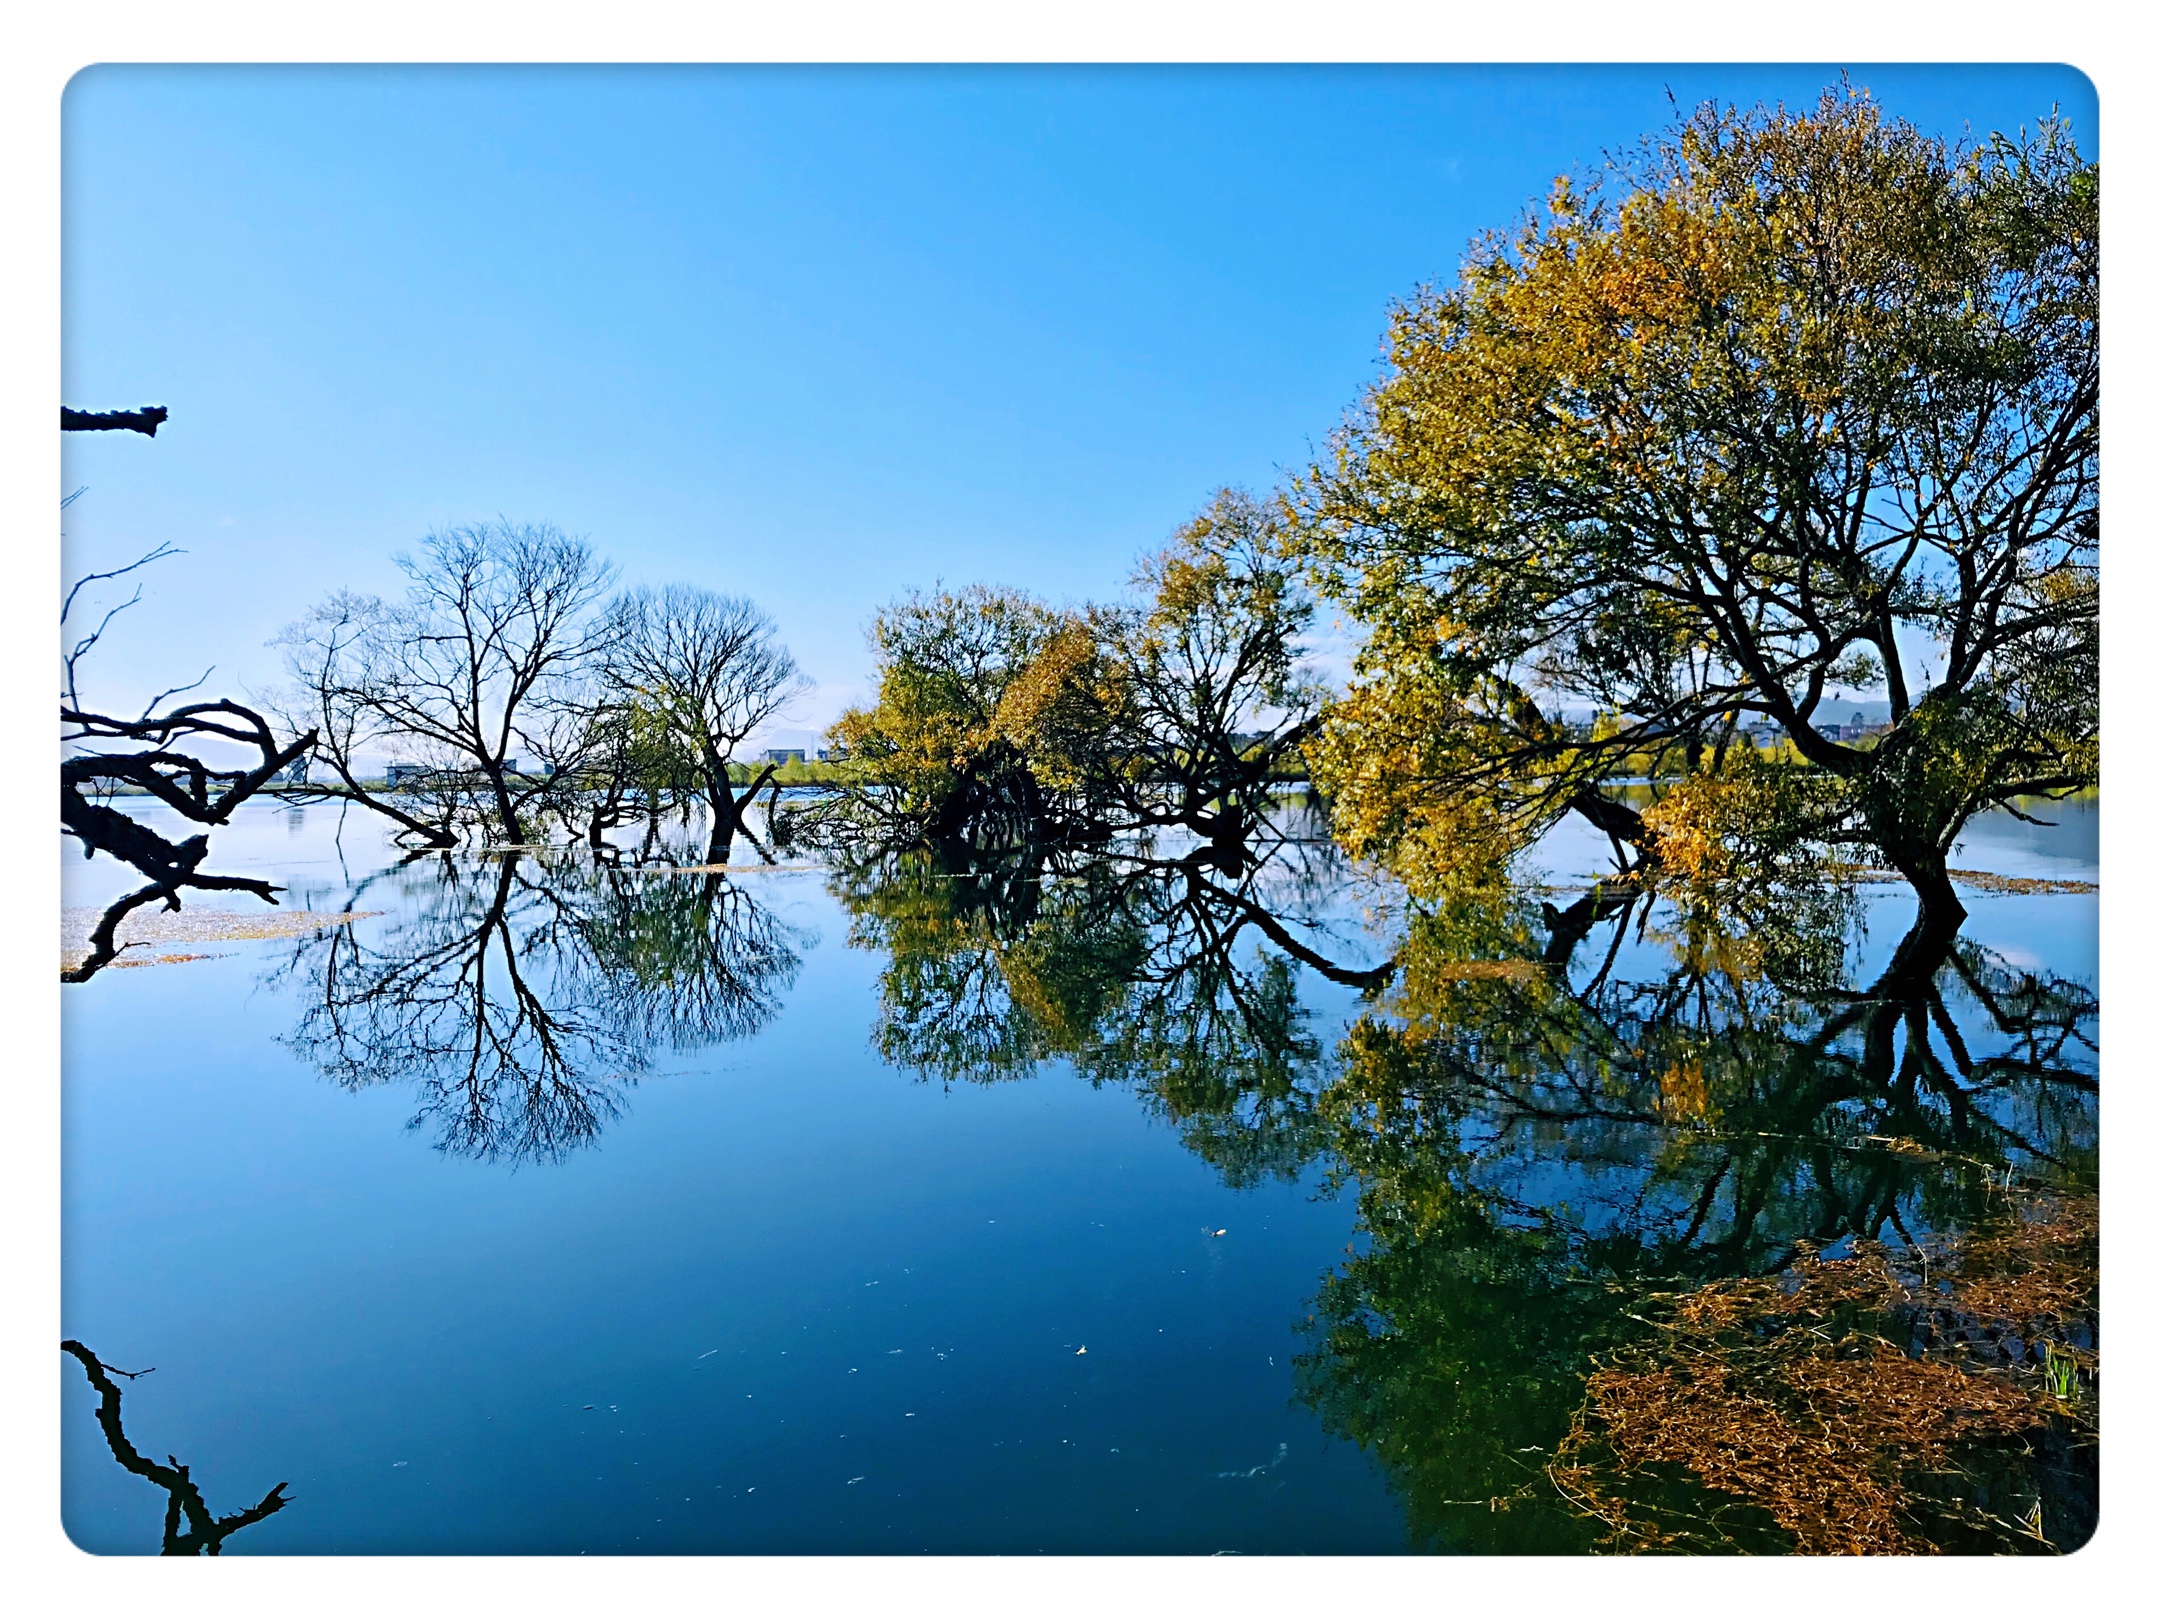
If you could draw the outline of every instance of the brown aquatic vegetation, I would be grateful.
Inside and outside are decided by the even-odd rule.
[[[1950,868],[1944,874],[1956,884],[1988,892],[2027,895],[2077,894],[2090,895],[2099,893],[2098,883],[2083,880],[2022,877],[1972,869]],[[1906,881],[1899,873],[1881,868],[1865,867],[1855,869],[1852,875],[1858,880],[1869,883],[1894,884]]]
[[[2097,1197],[2089,1195],[2031,1200],[2009,1217],[1961,1236],[1907,1249],[1864,1242],[1840,1260],[1805,1252],[1783,1276],[1722,1281],[1646,1303],[1655,1336],[1613,1353],[1588,1377],[1586,1398],[1549,1472],[1562,1496],[1607,1526],[1610,1550],[1730,1550],[1738,1544],[1717,1506],[1704,1513],[1648,1503],[1666,1472],[1682,1468],[1710,1490],[1761,1509],[1804,1554],[1935,1552],[1922,1520],[1944,1514],[2006,1550],[2049,1550],[2038,1511],[2008,1519],[1955,1489],[1974,1445],[2003,1444],[2056,1423],[2084,1441],[2095,1433],[2097,1380]]]
[[[1951,869],[1946,873],[1954,881],[1986,891],[2019,894],[2095,894],[2099,891],[2097,883],[2077,880],[2019,877],[1975,870]]]

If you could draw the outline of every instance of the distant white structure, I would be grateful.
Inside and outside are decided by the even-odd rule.
[[[427,770],[426,766],[410,763],[392,763],[387,766],[385,778],[386,784],[390,789],[396,789],[407,781],[425,775]]]

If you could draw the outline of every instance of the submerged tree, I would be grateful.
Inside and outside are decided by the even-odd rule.
[[[1060,612],[1018,592],[979,587],[914,596],[879,613],[871,631],[881,676],[876,704],[844,715],[832,733],[849,755],[853,831],[929,842],[1092,842],[1174,826],[1203,839],[1220,869],[1235,877],[1281,777],[1300,765],[1299,748],[1316,729],[1325,694],[1306,668],[1303,640],[1315,607],[1285,552],[1276,514],[1240,491],[1223,490],[1163,551],[1144,558],[1134,576],[1138,600]]]
[[[1096,640],[1083,616],[1057,611],[1021,592],[976,586],[913,595],[878,612],[869,634],[880,680],[875,705],[843,714],[832,730],[855,780],[848,807],[860,810],[872,836],[948,841],[1100,833],[1094,810],[1100,769],[1092,768],[1116,693],[1105,685]]]
[[[708,863],[725,862],[733,837],[745,830],[744,811],[778,767],[770,765],[737,794],[729,771],[745,741],[808,688],[769,617],[747,600],[687,585],[673,585],[657,592],[642,589],[625,594],[613,607],[606,660],[606,685],[664,733],[667,744],[687,764],[707,803],[710,817]]]
[[[1225,868],[1236,865],[1277,778],[1318,727],[1326,692],[1306,667],[1303,639],[1316,609],[1285,551],[1278,514],[1241,491],[1225,489],[1159,553],[1144,559],[1134,578],[1143,600],[1130,608],[1099,609],[1093,614],[1120,697],[1106,750],[1121,768],[1112,774],[1123,828],[1178,825],[1211,842]]]
[[[1790,838],[1877,852],[1918,890],[1932,929],[1953,931],[1964,913],[1944,872],[1948,849],[1976,811],[2091,784],[2097,771],[2097,177],[2059,122],[1970,149],[1924,136],[1853,91],[1805,113],[1701,111],[1587,190],[1559,183],[1543,216],[1474,250],[1456,286],[1421,290],[1393,314],[1390,370],[1295,494],[1303,540],[1325,586],[1366,632],[1352,691],[1330,720],[1317,762],[1348,842],[1436,893],[1467,868],[1503,861],[1571,811],[1616,838],[1629,864],[1656,855],[1661,830],[1609,790],[1648,766],[1686,776],[1679,820],[1713,820],[1751,720],[1781,726],[1799,762],[1761,784]],[[1886,694],[1891,725],[1871,747],[1831,734],[1830,693],[1872,687]],[[1565,704],[1602,715],[1592,729],[1557,722]]]

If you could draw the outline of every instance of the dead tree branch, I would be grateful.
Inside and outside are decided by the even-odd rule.
[[[169,411],[165,406],[148,406],[131,411],[85,412],[63,406],[61,412],[61,431],[130,430],[154,437],[158,428],[168,419]]]

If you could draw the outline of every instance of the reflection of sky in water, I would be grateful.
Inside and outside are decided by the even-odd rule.
[[[2097,882],[2099,806],[2097,795],[2056,803],[2035,802],[2020,806],[2024,812],[2054,825],[2031,825],[2002,810],[1987,811],[1970,822],[1951,859],[1952,866],[2009,876]],[[1577,816],[1570,816],[1537,845],[1531,857],[1535,865],[1556,881],[1576,881],[1608,874],[1612,869],[1611,843]]]
[[[1058,1062],[1023,1084],[938,1088],[884,1065],[869,1046],[881,958],[847,946],[848,923],[813,872],[744,876],[752,895],[816,938],[777,1018],[749,1039],[657,1057],[604,1135],[560,1164],[511,1168],[442,1155],[408,1130],[410,1087],[340,1091],[280,1043],[302,1010],[293,991],[259,982],[284,945],[212,945],[220,960],[107,972],[65,1000],[64,1329],[116,1363],[160,1368],[127,1390],[128,1431],[144,1448],[181,1455],[220,1512],[288,1478],[296,1505],[232,1541],[226,1556],[294,1552],[609,1552],[1402,1550],[1404,1527],[1378,1467],[1293,1400],[1304,1301],[1353,1236],[1349,1202],[1319,1195],[1318,1173],[1235,1192],[1120,1086],[1089,1087]],[[102,1552],[155,1550],[162,1497],[113,1464],[70,1362],[62,1489],[69,1532]],[[243,815],[217,845],[240,870],[261,859],[317,909],[337,905],[339,861],[320,811],[296,838],[280,812]],[[1351,991],[1307,983],[1314,1036],[1328,1042],[1360,1003]],[[356,876],[381,861],[381,836],[355,814],[344,840]],[[103,898],[75,874],[70,903]]]
[[[404,1086],[341,1092],[280,1042],[300,1012],[295,989],[261,981],[280,944],[220,944],[216,961],[110,972],[66,994],[64,1330],[116,1362],[161,1368],[127,1389],[129,1431],[145,1449],[182,1455],[221,1512],[289,1478],[296,1505],[233,1541],[227,1555],[287,1551],[1402,1550],[1404,1522],[1378,1465],[1295,1402],[1291,1368],[1314,1289],[1360,1235],[1350,1199],[1322,1196],[1318,1170],[1236,1192],[1120,1085],[1086,1086],[1060,1061],[1023,1083],[939,1088],[884,1065],[870,1047],[883,959],[848,945],[849,922],[812,871],[743,876],[743,887],[814,940],[774,1020],[746,1039],[658,1055],[604,1135],[560,1164],[508,1169],[431,1152]],[[354,815],[337,850],[334,813],[263,810],[216,834],[214,869],[273,872],[319,910],[390,856],[376,822]],[[68,1390],[64,1495],[70,1532],[101,1551],[155,1548],[161,1497],[112,1465],[75,1385]],[[2007,961],[2093,981],[2096,898],[1976,894],[1966,934]],[[1625,1212],[1639,1163],[1622,1132],[1600,1142],[1553,1130],[1499,1171],[1525,1193]],[[1959,862],[2015,875],[2090,876],[2096,810],[2090,805],[2056,807],[2062,826],[1978,825]],[[1298,990],[1324,1048],[1361,1008],[1355,993],[1305,975]],[[1870,889],[1865,959],[1886,960],[1912,910],[1906,894]],[[68,903],[97,904],[123,884],[77,859],[68,864]],[[1549,869],[1596,869],[1603,841],[1558,837],[1542,852]],[[1655,970],[1655,941],[1625,946],[1622,971]]]
[[[1993,871],[2004,875],[2098,882],[2099,801],[2096,795],[2058,803],[2034,802],[2019,806],[2023,812],[2053,825],[2033,826],[2001,810],[1975,818],[1953,853],[1953,864],[1961,868]]]

